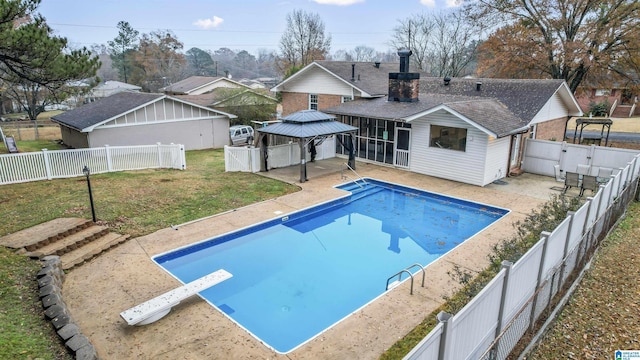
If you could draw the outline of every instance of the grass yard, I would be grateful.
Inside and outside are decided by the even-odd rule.
[[[137,237],[167,227],[297,191],[298,187],[250,173],[225,173],[224,168],[223,150],[187,151],[187,171],[158,169],[92,175],[91,182],[97,218],[101,224],[108,225],[113,231]],[[91,218],[91,213],[85,177],[75,178],[33,182],[3,186],[0,195],[0,236],[60,217],[78,217]]]
[[[298,187],[250,173],[224,173],[223,150],[187,151],[187,170],[146,170],[93,175],[91,179],[97,215],[100,222],[109,226],[116,232],[129,234],[135,237],[150,233],[173,224],[178,224],[246,205],[298,191]],[[38,298],[36,274],[39,270],[39,262],[14,254],[4,247],[0,247],[0,345],[0,359],[71,359],[50,324],[44,320],[43,310]],[[84,177],[34,182],[2,186],[0,193],[0,236],[10,233],[59,217],[78,217],[91,218],[86,182]]]

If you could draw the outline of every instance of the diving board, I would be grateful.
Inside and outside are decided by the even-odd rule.
[[[160,319],[170,312],[171,308],[179,303],[183,300],[197,293],[215,285],[232,277],[232,274],[223,269],[220,269],[175,289],[165,293],[120,313],[120,316],[130,325],[144,325],[152,323]]]

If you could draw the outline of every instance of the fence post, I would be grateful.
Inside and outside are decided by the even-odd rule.
[[[112,161],[110,152],[110,148],[108,144],[105,145],[106,158],[107,164],[107,168],[108,172],[112,172],[113,170],[112,165]]]
[[[451,330],[449,321],[452,319],[453,315],[442,311],[437,315],[437,320],[441,323],[443,323],[443,327],[442,334],[440,338],[438,360],[442,360],[447,359],[448,353],[447,344],[448,346],[448,337]]]
[[[505,275],[503,281],[500,303],[498,318],[494,339],[496,339],[493,350],[494,354],[498,351],[500,340],[497,339],[502,331],[503,325],[505,308],[507,293],[509,285],[509,279],[513,264],[512,262],[505,260],[501,262],[501,266],[505,271]],[[492,358],[496,358],[493,355]]]
[[[572,234],[573,224],[575,212],[573,211],[568,211],[567,213],[567,217],[569,217],[569,230],[567,233],[567,237],[566,237],[563,251],[563,255],[560,272],[560,278],[561,286],[564,280],[564,274],[566,266],[566,258],[568,253],[570,241]]]
[[[543,246],[540,263],[537,279],[535,290],[536,293],[539,290],[542,279],[545,262],[546,255],[548,244],[549,237],[551,233],[544,230],[541,234],[541,241],[543,241]],[[536,321],[535,314],[537,305],[538,295],[540,294],[536,294],[532,302],[532,308],[530,318],[529,331],[533,331],[535,324],[535,319]]]
[[[51,168],[50,165],[49,158],[48,149],[44,148],[46,149],[42,149],[44,163],[47,180],[52,180]]]
[[[155,144],[157,145],[156,150],[157,148],[158,163],[158,165],[161,169],[162,167],[162,157],[161,148],[161,144],[162,143],[158,142]],[[172,143],[171,145],[173,145]]]
[[[186,160],[185,149],[184,145],[180,144],[178,146],[179,148],[181,164],[180,165],[181,170],[185,170],[186,168]]]

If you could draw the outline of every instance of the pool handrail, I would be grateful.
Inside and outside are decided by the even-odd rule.
[[[366,180],[355,171],[348,163],[344,163],[347,169],[351,170],[358,178],[358,179],[352,181],[361,188],[365,188],[363,186],[359,184],[357,180],[362,180],[362,181],[365,185],[367,184]],[[344,174],[344,169],[342,169],[342,177],[345,178],[349,178],[348,176]]]
[[[414,267],[419,267],[422,272],[422,282],[421,287],[424,287],[425,277],[426,273],[425,268],[421,265],[416,263],[406,268],[391,276],[387,280],[386,287],[385,291],[389,290],[389,281],[397,276],[398,279],[392,283],[394,287],[400,284],[401,280],[401,273],[408,273],[411,279],[410,291],[410,295],[413,295],[413,282],[414,278],[412,273],[408,270]]]

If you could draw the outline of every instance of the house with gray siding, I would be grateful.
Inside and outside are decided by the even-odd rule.
[[[424,174],[481,186],[520,172],[521,161],[525,138],[563,141],[567,121],[573,116],[582,116],[582,111],[564,80],[539,80],[436,78],[408,72],[408,54],[399,64],[357,63],[318,61],[309,65],[272,89],[282,93],[284,114],[308,106],[336,116],[338,120],[358,128],[355,138],[356,155],[359,160],[381,164]],[[335,149],[343,156],[343,149]]]
[[[157,94],[130,92],[121,92],[52,117],[52,121],[60,124],[63,142],[68,146],[74,148],[100,147],[106,145],[116,146],[135,145],[146,145],[160,143],[168,144],[170,143],[183,144],[187,150],[214,148],[221,148],[230,143],[229,132],[229,121],[236,116],[163,94]]]

